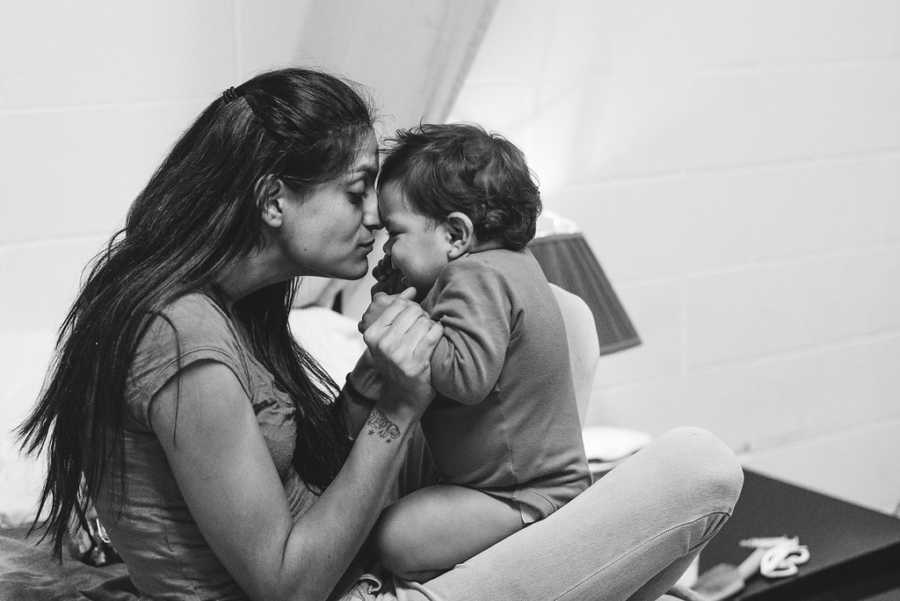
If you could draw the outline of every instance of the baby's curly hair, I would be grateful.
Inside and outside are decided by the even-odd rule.
[[[379,189],[392,183],[397,185],[413,209],[434,220],[444,220],[452,211],[464,212],[473,222],[475,233],[479,240],[500,242],[507,248],[520,251],[534,237],[537,218],[541,210],[540,194],[522,153],[515,145],[496,133],[489,133],[477,125],[465,124],[424,124],[407,130],[398,130],[396,136],[388,141],[390,146],[379,175]]]

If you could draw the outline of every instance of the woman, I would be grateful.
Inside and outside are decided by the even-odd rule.
[[[371,112],[359,95],[335,77],[313,71],[289,69],[259,75],[212,102],[178,142],[132,206],[124,230],[100,256],[62,327],[58,360],[42,398],[20,433],[31,451],[48,444],[49,469],[41,505],[49,503],[48,528],[59,554],[69,521],[93,501],[139,592],[164,599],[321,599],[354,596],[389,599],[654,599],[664,592],[730,514],[740,486],[740,471],[726,447],[703,431],[684,430],[665,435],[549,519],[525,529],[423,586],[389,581],[380,592],[363,571],[369,567],[363,545],[381,510],[395,497],[398,478],[407,489],[421,485],[427,459],[415,434],[418,419],[433,397],[427,360],[441,332],[407,296],[398,295],[364,335],[387,386],[380,402],[365,415],[337,388],[293,339],[287,327],[294,278],[305,274],[354,279],[364,275],[379,220],[373,186],[378,161]]]

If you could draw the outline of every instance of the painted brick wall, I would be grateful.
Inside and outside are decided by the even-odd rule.
[[[269,0],[265,5],[241,0],[141,0],[126,3],[91,0],[83,2],[54,1],[5,4],[0,25],[0,192],[0,281],[0,454],[0,516],[29,511],[43,471],[37,462],[23,461],[15,451],[10,428],[19,423],[35,400],[53,345],[55,333],[73,299],[83,267],[123,222],[127,208],[180,133],[223,88],[264,69],[297,60],[300,32],[312,2]]]
[[[484,123],[521,145],[541,182],[546,208],[578,221],[614,283],[646,344],[601,361],[588,421],[634,427],[656,433],[685,422],[710,428],[743,454],[748,465],[890,512],[900,499],[900,476],[892,464],[900,452],[900,239],[900,2],[893,0],[713,0],[569,1],[561,3],[503,0],[450,118]]]
[[[506,133],[525,150],[540,178],[548,208],[579,220],[645,338],[644,347],[603,360],[589,420],[642,428],[655,433],[681,422],[703,425],[717,432],[757,467],[890,511],[900,497],[900,477],[892,465],[900,438],[900,318],[900,3],[896,0],[711,0],[547,3],[503,0],[455,109],[455,118],[478,121]],[[312,0],[208,0],[66,1],[14,3],[0,20],[0,272],[0,480],[36,487],[40,471],[15,457],[8,431],[33,403],[57,328],[77,288],[80,270],[123,219],[126,208],[181,130],[226,83],[241,81],[256,71],[299,59],[342,70],[347,57],[304,57],[301,43],[318,35]],[[391,121],[391,92],[383,86],[372,92]],[[21,488],[2,487],[0,508],[21,499]],[[328,18],[354,9],[352,0],[329,4]],[[401,29],[387,29],[378,39],[391,48]],[[350,45],[371,44],[354,38],[351,19],[342,34]],[[368,84],[364,72],[346,73]]]
[[[266,69],[295,65],[318,67],[360,83],[376,107],[380,132],[392,132],[401,121],[415,123],[442,72],[431,69],[435,53],[448,51],[442,42],[463,30],[468,36],[488,2],[473,4],[473,20],[457,19],[444,0],[395,0],[383,5],[361,0],[136,0],[125,3],[108,0],[16,2],[0,0],[0,216],[0,447],[0,482],[13,484],[0,487],[0,524],[17,509],[29,513],[41,479],[41,464],[19,458],[11,431],[32,407],[48,363],[56,331],[75,295],[83,268],[124,220],[127,208],[180,133],[220,91]],[[368,285],[357,283],[357,306],[368,294]]]

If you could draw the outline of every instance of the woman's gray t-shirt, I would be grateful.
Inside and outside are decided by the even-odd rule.
[[[179,298],[153,319],[138,345],[126,387],[125,404],[124,451],[125,497],[120,499],[120,479],[108,473],[96,503],[99,516],[109,533],[114,546],[124,559],[136,588],[143,594],[155,599],[176,600],[216,599],[221,601],[247,598],[211,550],[193,519],[170,469],[157,436],[172,434],[153,432],[149,420],[151,401],[164,385],[181,370],[199,361],[213,361],[227,366],[237,377],[255,411],[260,428],[284,487],[295,520],[315,502],[316,496],[300,479],[292,464],[296,436],[295,405],[287,393],[279,389],[272,374],[254,358],[242,342],[229,317],[211,297],[198,292]]]

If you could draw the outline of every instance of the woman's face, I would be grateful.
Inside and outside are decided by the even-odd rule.
[[[362,278],[368,271],[368,255],[372,251],[375,240],[373,230],[380,228],[374,182],[378,170],[377,143],[373,132],[361,140],[358,155],[345,174],[335,180],[320,184],[304,194],[289,192],[284,207],[284,219],[276,240],[284,256],[294,265],[297,275],[313,275],[351,279]]]

